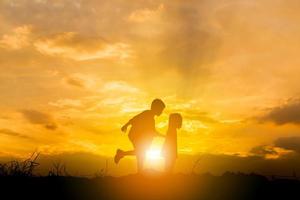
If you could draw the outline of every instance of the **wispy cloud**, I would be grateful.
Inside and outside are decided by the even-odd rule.
[[[0,134],[8,135],[9,136],[18,137],[24,139],[30,139],[32,138],[28,136],[12,130],[8,129],[0,129]]]
[[[89,38],[85,37],[73,32],[66,32],[46,37],[35,42],[35,46],[37,50],[43,54],[53,56],[60,56],[73,59],[79,61],[98,59],[111,59],[122,60],[130,58],[132,55],[132,51],[129,45],[121,42],[109,43],[102,38],[98,37]]]
[[[295,124],[300,124],[300,101],[298,98],[297,100],[293,100],[289,101],[284,104],[283,105],[272,108],[266,115],[258,119],[263,122],[266,121],[270,121],[276,123],[274,124],[282,125],[290,123]]]
[[[65,83],[67,83],[69,85],[81,88],[84,88],[85,87],[85,83],[84,80],[78,77],[73,76],[69,76],[64,78]]]
[[[49,105],[61,108],[68,107],[81,107],[82,105],[82,101],[77,99],[60,99],[54,102],[50,102]]]
[[[47,129],[51,130],[55,130],[57,129],[57,125],[55,121],[54,120],[50,114],[49,116],[49,114],[34,110],[23,110],[21,111],[20,111],[23,115],[30,123],[35,124],[42,125]]]
[[[18,27],[17,27],[13,29],[10,33],[2,35],[2,36],[0,39],[0,47],[13,50],[17,50],[27,46],[30,44],[30,36],[32,32],[32,26],[26,25]]]
[[[144,8],[133,11],[128,17],[128,20],[131,22],[142,23],[146,21],[153,20],[158,20],[164,9],[164,4],[160,4],[157,8],[154,9]]]

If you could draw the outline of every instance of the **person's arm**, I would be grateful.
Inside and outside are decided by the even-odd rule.
[[[151,124],[152,124],[151,127],[153,133],[154,131],[155,136],[158,137],[165,137],[165,135],[160,133],[160,132],[157,131],[155,125],[155,121],[153,120]]]
[[[121,131],[125,133],[127,132],[127,129],[130,124],[131,126],[131,120],[129,120],[126,124],[122,126]]]
[[[131,119],[124,125],[122,126],[121,131],[125,133],[127,132],[127,130],[128,126],[133,124],[140,115],[141,114],[139,114],[135,116]]]

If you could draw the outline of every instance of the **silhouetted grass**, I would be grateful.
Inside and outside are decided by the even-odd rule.
[[[38,166],[39,166],[39,163],[36,162],[40,154],[36,152],[34,152],[29,158],[23,161],[16,161],[18,160],[11,161],[7,163],[0,164],[0,176],[24,176],[28,177],[33,176],[34,169]]]
[[[131,175],[120,177],[108,177],[88,178],[65,176],[25,177],[4,177],[0,178],[0,187],[3,195],[11,194],[11,199],[28,199],[61,199],[84,200],[100,200],[122,199],[135,200],[133,199],[148,200],[152,199],[159,200],[188,200],[192,199],[211,200],[254,200],[265,199],[263,200],[282,199],[287,200],[291,199],[300,200],[300,181],[296,180],[280,179],[267,179],[266,177],[254,174],[231,173],[227,172],[221,176],[214,176],[209,174],[199,175],[192,174],[188,175],[177,174],[171,175],[154,174],[150,175]]]
[[[60,162],[54,162],[52,168],[49,170],[48,175],[49,176],[61,177],[70,176],[68,172],[67,171],[66,165]]]
[[[39,165],[37,161],[39,154],[35,152],[32,156],[24,161],[13,161],[0,165],[0,199],[53,199],[92,200],[96,199],[111,200],[123,199],[134,200],[134,199],[147,200],[153,199],[158,200],[194,200],[198,199],[205,200],[269,200],[278,199],[289,200],[291,199],[300,200],[300,181],[296,179],[278,178],[274,177],[270,179],[260,175],[227,172],[220,176],[214,176],[210,174],[204,174],[200,175],[194,174],[180,174],[166,175],[154,172],[142,175],[131,175],[120,177],[113,177],[107,176],[108,165],[97,173],[94,178],[72,177],[68,173],[65,165],[59,162],[54,164],[50,170],[48,176],[34,176],[34,169]]]

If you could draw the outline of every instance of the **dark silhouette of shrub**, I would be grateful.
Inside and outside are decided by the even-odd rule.
[[[52,168],[49,170],[48,175],[49,176],[53,176],[57,177],[64,176],[70,176],[68,172],[67,171],[66,165],[60,162],[55,162],[54,164],[53,162]]]
[[[18,161],[16,160],[1,164],[0,165],[0,176],[22,176],[29,177],[33,176],[33,172],[36,167],[39,166],[39,163],[37,163],[37,160],[40,154],[41,153],[34,152],[29,158],[23,161]]]

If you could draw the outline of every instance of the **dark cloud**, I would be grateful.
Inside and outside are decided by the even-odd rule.
[[[283,138],[279,138],[275,141],[275,145],[278,147],[280,147],[285,149],[294,151],[298,153],[300,153],[300,137],[281,137]]]
[[[251,153],[258,156],[262,156],[264,157],[268,155],[278,155],[278,152],[274,150],[274,147],[269,146],[265,145],[261,145],[259,146],[254,147],[250,150],[250,154]]]
[[[9,129],[0,129],[0,134],[8,135],[9,136],[18,137],[24,139],[31,139],[31,137],[25,135],[11,130]]]
[[[291,123],[296,124],[300,124],[300,100],[295,100],[297,101],[291,101],[286,104],[272,109],[264,116],[260,118],[260,121],[270,121],[280,125]]]
[[[39,111],[33,110],[22,110],[21,112],[23,115],[30,123],[35,124],[42,125],[47,129],[51,130],[55,130],[57,129],[57,125],[53,119],[51,115]]]
[[[46,124],[44,127],[47,129],[52,130],[56,130],[57,129],[57,125],[53,123],[51,124]]]

